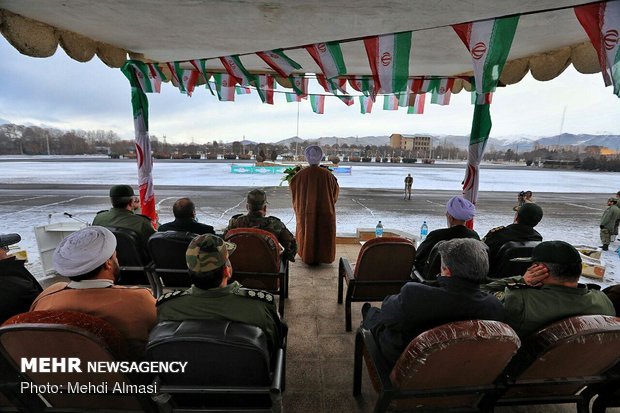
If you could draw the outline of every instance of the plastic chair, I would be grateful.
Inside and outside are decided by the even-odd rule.
[[[116,252],[120,268],[120,275],[116,283],[119,285],[150,285],[155,296],[157,287],[152,274],[153,265],[147,252],[141,245],[138,235],[135,231],[126,228],[114,227],[106,227],[115,235],[117,242]]]
[[[516,258],[520,258],[531,257],[533,248],[538,245],[541,241],[511,241],[504,244],[498,251],[496,262],[490,262],[490,270],[488,276],[492,278],[503,278],[523,275],[531,264],[530,262],[525,262],[517,260],[513,261]]]
[[[261,329],[255,326],[221,320],[187,320],[182,322],[174,321],[160,322],[151,332],[146,351],[146,359],[157,361],[188,361],[185,373],[160,373],[156,379],[160,393],[171,393],[173,409],[199,411],[206,409],[221,411],[278,411],[285,382],[286,336],[280,346],[270,354],[265,334]]]
[[[344,284],[346,281],[347,287],[345,302],[345,323],[346,331],[351,331],[351,302],[381,301],[388,295],[399,293],[400,289],[406,282],[410,281],[416,253],[414,245],[410,240],[398,237],[383,237],[372,239],[363,244],[358,256],[354,271],[346,257],[341,257],[339,262],[338,285],[338,303],[342,305]]]
[[[412,340],[393,368],[388,365],[378,349],[375,339],[369,330],[360,327],[356,336],[354,363],[354,374],[353,395],[361,394],[362,358],[364,358],[375,390],[380,393],[373,412],[383,412],[389,409],[398,410],[411,410],[421,407],[443,411],[449,409],[458,409],[458,411],[470,411],[489,410],[490,406],[485,404],[485,395],[496,391],[503,371],[520,346],[520,341],[516,333],[507,325],[498,321],[470,320],[445,324],[422,333]]]
[[[561,403],[576,403],[578,412],[587,413],[591,392],[580,392],[586,386],[604,382],[609,379],[604,373],[616,364],[620,358],[620,318],[597,315],[571,317],[555,323],[537,332],[524,341],[524,345],[506,369],[509,377],[507,389],[494,404],[498,406]]]
[[[157,287],[156,298],[162,294],[164,288],[171,287],[191,287],[191,281],[186,262],[186,254],[187,248],[192,240],[197,235],[189,232],[171,231],[154,233],[148,240],[148,249],[154,265],[154,279]]]
[[[54,311],[37,311],[21,314],[7,321],[0,329],[0,354],[17,370],[22,359],[39,360],[43,358],[55,358],[60,359],[79,358],[81,372],[43,371],[29,371],[21,374],[25,380],[39,386],[57,386],[62,392],[54,393],[32,394],[45,404],[39,411],[104,411],[108,412],[117,411],[154,412],[154,406],[147,395],[113,392],[112,387],[116,384],[121,385],[135,386],[137,383],[124,374],[117,372],[94,372],[87,368],[89,362],[113,362],[118,360],[116,354],[126,352],[126,344],[121,335],[112,325],[101,319],[83,313]],[[108,382],[107,393],[77,393],[69,391],[68,384],[73,383],[97,385]]]
[[[288,260],[281,260],[280,254],[281,248],[275,235],[267,231],[255,228],[235,228],[226,233],[225,240],[235,243],[237,247],[235,251],[229,258],[233,269],[232,280],[240,282],[244,287],[264,290],[279,295],[279,314],[284,316],[284,299],[288,297],[289,269]]]

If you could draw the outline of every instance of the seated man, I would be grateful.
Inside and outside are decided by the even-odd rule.
[[[484,280],[488,271],[488,258],[485,246],[482,242],[472,239],[453,239],[442,243],[438,247],[441,258],[441,274],[437,280],[437,285],[423,284],[412,282],[405,284],[398,295],[388,296],[383,302],[381,309],[371,307],[367,302],[363,307],[364,319],[362,326],[371,330],[385,359],[393,366],[411,340],[424,331],[448,322],[473,319],[503,320],[503,309],[499,300],[492,295],[482,292],[479,287],[479,283]]]
[[[157,231],[179,231],[188,232],[200,235],[209,233],[210,234],[215,234],[214,229],[212,226],[200,223],[196,219],[195,204],[188,198],[180,198],[173,204],[173,212],[175,219],[174,221],[160,225]]]
[[[109,194],[113,208],[107,211],[102,211],[98,212],[93,221],[92,225],[107,227],[116,227],[129,229],[135,231],[140,239],[142,247],[146,250],[147,240],[155,231],[149,218],[143,215],[133,213],[133,206],[134,192],[131,186],[127,185],[115,185],[110,188]]]
[[[417,248],[415,260],[415,267],[420,273],[424,273],[431,251],[436,244],[441,241],[459,238],[471,238],[479,240],[479,235],[473,230],[466,227],[464,223],[474,217],[475,213],[475,207],[471,202],[460,196],[455,196],[448,201],[446,206],[447,210],[446,215],[448,228],[435,230],[430,232],[425,240]]]
[[[523,338],[552,323],[568,317],[582,315],[615,315],[615,311],[612,303],[603,292],[589,289],[584,285],[578,284],[582,267],[580,255],[574,247],[564,241],[545,241],[534,247],[531,258],[522,259],[533,263],[522,277],[512,277],[498,280],[482,286],[483,290],[494,293],[504,304],[506,322]]]
[[[156,323],[156,302],[150,291],[145,288],[118,286],[114,285],[119,273],[119,266],[116,256],[116,238],[107,228],[92,225],[71,234],[60,242],[53,255],[54,268],[59,274],[70,278],[70,282],[59,282],[45,289],[36,299],[30,309],[31,311],[48,310],[81,312],[104,319],[117,328],[128,341],[130,352],[135,358],[140,356],[148,339],[149,332]]]
[[[489,276],[500,275],[495,273],[500,263],[501,257],[498,256],[498,252],[505,243],[512,241],[542,241],[542,236],[533,228],[539,223],[543,216],[543,212],[541,207],[534,203],[526,203],[518,209],[514,223],[507,226],[502,226],[491,229],[482,240],[489,248],[490,269]]]
[[[232,269],[228,257],[235,249],[235,244],[229,243],[212,234],[204,234],[193,239],[186,252],[186,260],[192,282],[192,286],[186,291],[175,291],[162,295],[157,302],[157,313],[158,321],[175,321],[209,319],[228,320],[256,326],[262,329],[268,338],[270,349],[274,349],[281,343],[283,325],[278,314],[273,296],[263,291],[242,288],[238,282],[227,284],[232,275]]]
[[[256,188],[248,193],[246,207],[248,214],[244,215],[240,214],[233,216],[224,232],[224,237],[229,230],[236,228],[258,228],[272,233],[277,237],[279,242],[284,248],[282,257],[290,261],[295,261],[295,256],[297,252],[297,244],[293,235],[278,218],[271,216],[267,216],[267,198],[265,192]]]
[[[28,311],[32,303],[42,290],[42,288],[32,274],[24,267],[25,261],[19,260],[14,256],[9,254],[9,246],[18,243],[21,239],[19,234],[12,233],[10,234],[0,234],[0,324],[16,314]]]

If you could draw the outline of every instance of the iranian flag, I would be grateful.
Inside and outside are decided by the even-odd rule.
[[[352,96],[346,95],[336,95],[337,99],[338,98],[344,103],[348,106],[350,106],[354,104],[354,100]]]
[[[282,77],[289,77],[293,71],[297,69],[301,69],[301,66],[297,63],[284,54],[282,49],[270,50],[272,51],[258,52],[257,54],[265,63],[275,71]]]
[[[237,95],[244,95],[251,94],[251,90],[249,87],[235,86],[235,90]]]
[[[373,105],[373,100],[371,97],[367,96],[359,96],[360,104],[360,113],[363,114],[367,114],[371,113]]]
[[[493,92],[491,92],[480,95],[474,90],[471,93],[471,103],[474,104],[491,104],[492,102]]]
[[[144,93],[160,93],[161,85],[162,81],[167,79],[157,64],[149,63],[145,63],[137,61],[131,61],[130,65],[134,68],[136,77],[137,80],[141,89]]]
[[[134,121],[135,141],[138,171],[138,180],[140,196],[141,214],[148,216],[151,220],[152,224],[155,228],[157,221],[157,216],[155,208],[155,200],[152,171],[153,163],[150,140],[148,130],[148,100],[146,95],[142,90],[136,75],[134,68],[135,61],[127,61],[121,70],[128,79],[131,85],[133,117]]]
[[[510,50],[518,22],[519,16],[506,17],[464,24],[454,25],[453,28],[470,52],[472,57],[476,90],[478,95],[483,95],[494,91]],[[492,124],[490,114],[490,105],[486,103],[476,103],[474,107],[474,113],[470,138],[467,169],[463,183],[463,197],[476,204],[479,185],[479,166],[489,137]],[[468,226],[473,228],[473,221],[469,221]]]
[[[275,81],[273,75],[258,75],[258,83],[257,91],[263,103],[265,103],[273,105],[274,101],[273,99],[274,97]]]
[[[310,101],[313,112],[319,114],[323,114],[324,112],[324,106],[325,96],[323,95],[310,95]]]
[[[293,76],[289,77],[293,89],[296,94],[302,98],[306,98],[308,89],[308,79],[303,75],[299,76]]]
[[[327,93],[337,94],[339,91],[347,95],[346,86],[347,80],[344,78],[327,79],[324,75],[320,74],[316,74],[317,81],[323,88]]]
[[[450,101],[451,94],[451,90],[454,83],[454,78],[442,78],[438,80],[437,87],[433,91],[431,99],[431,104],[449,105]]]
[[[179,88],[181,92],[186,94],[191,97],[192,94],[199,75],[198,71],[190,69],[183,69],[180,64],[180,62],[176,62],[172,63],[166,63],[171,72],[172,76],[172,83]]]
[[[218,73],[213,75],[215,80],[217,93],[219,101],[235,101],[235,88],[236,80],[231,75],[222,73]]]
[[[403,32],[394,34],[371,37],[364,40],[364,43],[372,73],[378,90],[383,93],[399,93],[406,89],[407,81],[409,74],[409,61],[411,45],[411,32]]]
[[[431,92],[436,88],[438,83],[437,79],[431,78],[417,78],[413,80],[411,87],[411,91],[416,94],[421,94]]]
[[[374,79],[369,76],[363,76],[359,77],[349,77],[349,83],[353,89],[364,94],[366,96],[372,96],[373,100],[376,96],[374,83]]]
[[[610,1],[574,7],[574,11],[578,19],[591,41],[597,53],[601,67],[602,74],[606,86],[613,85],[614,90],[614,94],[620,97],[620,42],[619,38],[620,30],[620,2],[616,1]]]
[[[299,102],[301,101],[301,97],[295,93],[289,92],[285,92],[286,100],[288,103],[295,102]]]
[[[409,79],[407,83],[407,87],[405,91],[400,93],[398,96],[398,103],[399,107],[408,107],[412,105],[413,105],[415,99],[415,95],[412,91],[413,81],[413,79]]]
[[[220,60],[224,66],[228,74],[234,78],[239,85],[244,86],[251,85],[255,85],[255,77],[249,73],[242,63],[238,55],[221,57],[220,56]]]
[[[206,60],[208,59],[193,59],[195,60],[190,60],[190,62],[195,69],[200,73],[203,75],[205,82],[205,87],[209,89],[211,95],[214,95],[214,93],[209,80],[210,80],[211,76],[207,71],[206,66]]]
[[[398,105],[399,101],[396,95],[384,95],[383,111],[384,110],[398,110]]]
[[[424,113],[424,109],[425,101],[426,94],[417,94],[414,99],[413,104],[408,107],[407,113],[410,114],[422,114]]]
[[[339,42],[329,42],[325,43],[319,43],[308,46],[305,47],[308,52],[320,68],[323,74],[329,79],[346,74],[346,68],[340,46]]]

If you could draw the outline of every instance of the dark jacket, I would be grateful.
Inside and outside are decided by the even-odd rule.
[[[28,311],[32,303],[42,290],[41,286],[33,276],[24,266],[25,262],[12,257],[0,261],[0,325],[9,318],[17,314]]]
[[[404,285],[399,294],[387,297],[383,302],[381,309],[371,308],[362,324],[366,327],[370,328],[377,341],[380,350],[388,362],[393,366],[411,340],[422,332],[445,323],[463,320],[478,319],[502,321],[504,317],[504,310],[502,305],[496,297],[481,291],[478,283],[463,279],[452,277],[445,277],[439,276],[437,280],[437,286],[410,282]]]
[[[500,257],[498,257],[498,252],[505,243],[512,241],[542,241],[542,237],[532,226],[523,224],[515,223],[507,226],[494,228],[489,231],[483,239],[483,241],[489,248],[489,259],[490,269],[489,274],[493,275],[498,268]]]
[[[158,228],[158,232],[171,231],[175,231],[188,232],[193,233],[198,235],[207,234],[215,234],[214,228],[212,226],[204,224],[198,222],[194,219],[190,218],[176,218],[174,221],[160,225]]]
[[[424,241],[417,247],[415,262],[416,269],[421,273],[423,272],[431,251],[436,244],[440,241],[463,238],[473,238],[479,240],[479,235],[474,231],[462,225],[457,225],[452,227],[435,230],[429,233]]]

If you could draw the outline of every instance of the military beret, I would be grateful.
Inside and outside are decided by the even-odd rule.
[[[0,247],[6,247],[17,243],[21,241],[21,237],[19,234],[15,233],[10,233],[8,234],[0,234]]]
[[[539,223],[543,216],[543,212],[542,208],[538,205],[534,203],[527,203],[518,208],[517,215],[518,221],[519,223],[528,225],[535,226]]]

